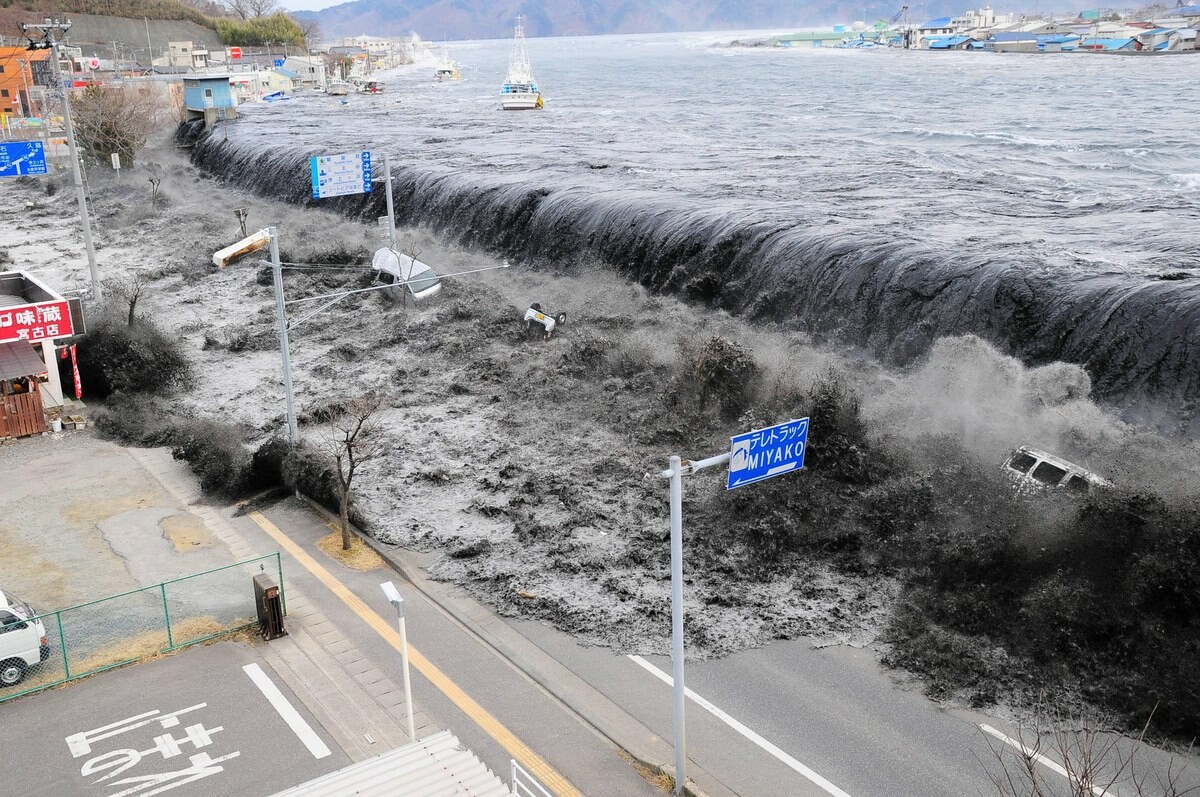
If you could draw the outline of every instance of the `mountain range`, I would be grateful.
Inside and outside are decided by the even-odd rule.
[[[801,29],[863,20],[870,25],[879,19],[889,19],[900,10],[900,3],[886,5],[877,0],[857,5],[839,0],[659,0],[523,0],[356,0],[315,12],[295,12],[294,17],[317,19],[325,42],[358,35],[392,36],[415,32],[428,39],[456,40],[502,38],[511,36],[516,16],[522,14],[528,37],[790,28]],[[943,0],[922,5],[909,15],[912,22],[963,11],[966,7]]]

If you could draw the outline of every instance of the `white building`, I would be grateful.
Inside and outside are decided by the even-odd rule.
[[[285,59],[282,69],[289,77],[296,75],[294,79],[300,87],[309,88],[323,88],[327,85],[326,65],[323,59],[319,57],[308,57],[290,56]]]

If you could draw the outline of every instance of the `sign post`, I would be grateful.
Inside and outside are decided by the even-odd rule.
[[[370,193],[372,184],[371,152],[367,151],[334,155],[315,156],[310,158],[310,167],[312,186],[312,198],[317,199],[361,193]]]
[[[10,142],[0,143],[0,177],[7,177],[27,175],[43,175],[48,173],[47,163],[43,143],[39,141],[29,141],[27,142]]]
[[[808,417],[733,436],[729,452],[694,462],[675,456],[669,457],[669,468],[661,473],[661,477],[670,480],[671,579],[672,585],[672,644],[675,766],[675,795],[682,795],[685,781],[686,742],[685,735],[685,697],[683,627],[682,559],[682,478],[705,468],[728,463],[727,489],[732,489],[803,468],[809,422]]]
[[[112,166],[117,173],[117,178],[119,182],[120,176],[121,162],[120,158],[119,153],[111,153],[111,160]]]

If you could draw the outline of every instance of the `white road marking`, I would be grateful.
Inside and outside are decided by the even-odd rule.
[[[985,732],[1020,751],[1024,755],[1038,762],[1067,779],[1074,785],[1079,779],[1070,775],[1066,769],[1051,759],[1027,747],[1018,740],[1012,738],[989,725],[980,723],[979,727]],[[1089,788],[1095,797],[1119,797],[1115,792],[1111,792],[1102,787],[1089,783],[1081,783]]]
[[[741,723],[706,699],[685,687],[685,695],[694,702],[725,723],[749,740],[834,797],[850,797],[850,795],[767,740]],[[673,688],[673,677],[655,667],[640,656],[628,654],[628,658]]]
[[[243,669],[283,719],[317,760],[330,755],[330,750],[311,727],[296,710],[268,676],[263,672],[257,662],[243,666]]]

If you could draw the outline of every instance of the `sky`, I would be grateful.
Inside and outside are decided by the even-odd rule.
[[[281,5],[288,11],[308,10],[313,11],[319,10],[350,1],[348,0],[285,0]]]

